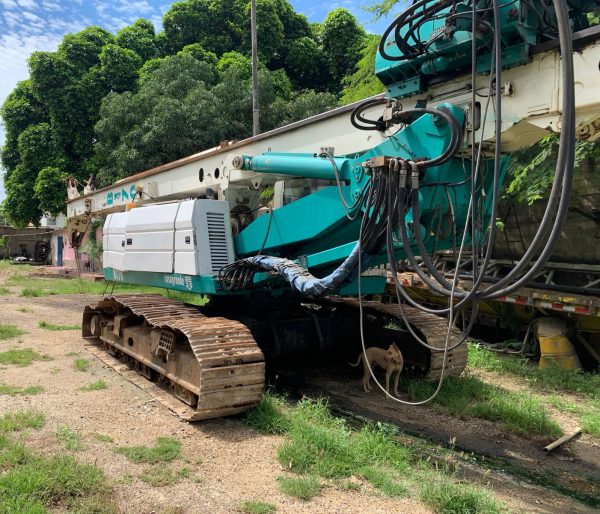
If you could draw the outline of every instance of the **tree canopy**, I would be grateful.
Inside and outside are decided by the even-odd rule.
[[[142,18],[114,33],[93,25],[77,33],[65,35],[55,52],[34,52],[28,59],[30,77],[17,85],[0,109],[7,136],[0,154],[7,196],[3,208],[16,225],[36,224],[44,212],[55,214],[64,209],[66,179],[71,176],[81,181],[94,174],[102,185],[218,144],[222,139],[240,139],[251,135],[252,115],[249,0],[186,0],[173,3],[163,17],[163,31],[157,34],[151,21]],[[309,24],[305,16],[295,12],[288,0],[257,0],[257,30],[259,53],[259,94],[261,102],[261,129],[267,130],[335,107],[339,102],[356,100],[364,92],[379,92],[368,69],[376,36],[367,36],[356,20],[346,9],[333,9],[321,24]]]

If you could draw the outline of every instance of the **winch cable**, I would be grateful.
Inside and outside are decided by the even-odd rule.
[[[545,215],[532,244],[523,257],[511,272],[497,283],[482,291],[478,290],[485,276],[491,257],[495,235],[495,220],[497,209],[498,189],[501,124],[501,95],[499,78],[501,71],[501,46],[495,43],[496,87],[495,101],[496,115],[496,136],[494,174],[494,184],[492,202],[492,213],[486,251],[483,263],[476,278],[475,265],[472,290],[477,291],[477,298],[494,298],[511,292],[520,287],[536,274],[550,255],[554,243],[560,232],[568,206],[572,175],[574,120],[572,115],[574,111],[573,83],[571,34],[568,24],[563,21],[568,18],[565,8],[560,12],[560,6],[564,6],[564,0],[555,0],[559,22],[561,51],[563,58],[563,89],[565,93],[563,97],[563,112],[567,120],[561,134],[561,144],[557,161],[557,171]],[[536,254],[549,226],[547,222],[555,211],[557,199],[559,203],[559,210],[550,234],[537,261],[531,269],[508,289],[500,289],[504,285],[511,282],[523,268],[529,265],[532,256]],[[423,272],[419,275],[425,275],[424,280],[437,291],[447,295],[451,294],[461,297],[469,296],[471,292],[457,292],[446,287],[436,287]],[[495,38],[499,37],[497,2],[494,0],[495,24]],[[414,257],[409,259],[416,272],[420,271]],[[562,187],[556,187],[562,182]]]
[[[546,237],[545,226],[553,216],[556,208],[550,209],[550,199],[539,228],[532,242],[524,255],[508,275],[479,294],[481,298],[492,299],[509,294],[522,287],[539,272],[550,256],[564,223],[568,210],[574,172],[575,102],[572,38],[568,15],[568,9],[564,0],[553,0],[555,8],[559,32],[559,38],[562,67],[562,122],[555,178],[550,195],[555,204],[555,195],[560,195],[558,209],[550,234]],[[530,262],[542,243],[542,239],[546,239],[543,249],[533,266],[522,276],[510,285],[510,283]],[[562,182],[562,187],[557,186],[559,176]]]

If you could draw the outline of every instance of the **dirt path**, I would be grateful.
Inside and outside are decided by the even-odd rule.
[[[75,453],[79,460],[99,465],[114,482],[118,504],[123,512],[145,513],[178,512],[235,512],[242,501],[252,499],[276,504],[279,512],[373,513],[378,512],[432,512],[414,499],[391,500],[376,493],[366,483],[357,491],[341,491],[333,486],[324,488],[320,494],[307,504],[280,493],[277,477],[285,473],[276,456],[282,438],[259,434],[238,418],[220,419],[191,425],[179,420],[145,393],[84,350],[78,330],[52,332],[37,327],[40,320],[63,324],[78,324],[86,299],[79,295],[22,298],[13,294],[1,296],[0,323],[12,323],[25,330],[26,335],[0,342],[0,351],[14,347],[31,348],[54,359],[35,362],[29,367],[0,366],[0,382],[21,387],[40,385],[46,389],[37,396],[0,396],[0,413],[31,407],[46,414],[45,428],[31,436],[31,443],[44,453],[63,449],[55,436],[58,429],[68,427],[81,437],[82,449]],[[598,471],[599,446],[584,438],[544,461],[539,450],[542,441],[509,436],[493,423],[480,420],[460,420],[439,414],[432,409],[393,407],[373,394],[365,396],[357,383],[348,383],[348,378],[320,372],[305,381],[306,393],[328,393],[334,406],[338,404],[357,413],[395,422],[410,432],[444,441],[454,437],[458,447],[478,453],[501,456],[531,467],[545,467],[571,476],[574,483],[580,480],[582,489],[589,486],[586,476]],[[464,461],[460,473],[468,479],[486,484],[516,512],[595,512],[573,499],[515,478],[510,469],[490,471]],[[153,487],[137,478],[149,466],[130,462],[113,451],[116,446],[150,445],[160,436],[176,437],[182,444],[185,461],[175,463],[175,468],[185,466],[192,469],[192,475],[173,486]],[[108,389],[86,392],[78,390],[83,386],[99,379],[108,383]],[[88,358],[91,367],[85,372],[75,370],[75,358]],[[98,434],[112,438],[112,442],[98,440]],[[18,311],[25,306],[28,312]]]
[[[4,366],[0,368],[0,382],[23,387],[40,384],[46,390],[37,396],[0,396],[0,414],[13,410],[33,408],[46,414],[45,428],[31,435],[30,442],[42,452],[51,452],[61,447],[55,436],[57,429],[68,427],[80,436],[83,448],[75,453],[81,461],[99,465],[116,484],[116,494],[121,511],[131,513],[174,512],[197,513],[235,512],[242,501],[249,499],[267,501],[278,506],[278,512],[377,513],[402,512],[426,513],[431,511],[413,499],[392,500],[373,494],[366,483],[357,491],[341,491],[333,487],[325,487],[319,495],[307,503],[284,496],[279,490],[277,478],[285,472],[277,461],[276,454],[281,438],[259,434],[238,418],[222,419],[194,424],[181,422],[162,406],[157,406],[150,397],[87,353],[77,330],[55,332],[36,328],[40,320],[63,324],[78,324],[85,299],[80,296],[58,296],[35,298],[24,298],[11,296],[1,296],[0,323],[14,323],[28,332],[18,338],[0,342],[0,350],[16,347],[29,348],[49,356],[54,360],[35,362],[27,367]],[[113,452],[114,446],[147,445],[152,446],[156,438],[163,436],[176,437],[182,444],[186,461],[176,465],[192,468],[192,476],[173,486],[153,487],[136,478],[148,466],[130,463],[126,458]],[[87,392],[79,391],[81,387],[99,379],[106,381],[109,389]],[[91,364],[87,372],[75,370],[74,360],[79,357],[88,359]],[[115,442],[102,442],[97,439],[97,434],[110,436]],[[23,306],[33,312],[19,312]]]

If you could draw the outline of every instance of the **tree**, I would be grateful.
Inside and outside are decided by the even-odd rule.
[[[218,57],[226,52],[240,47],[245,24],[246,2],[242,0],[187,0],[174,3],[163,17],[163,26],[170,53],[176,53],[186,45],[200,43],[204,49],[214,52]]]
[[[44,105],[35,98],[32,91],[30,79],[18,83],[14,90],[8,96],[0,109],[0,114],[3,120],[5,129],[5,144],[1,152],[2,165],[9,174],[17,165],[19,161],[18,144],[18,137],[28,126],[49,121],[48,112]]]
[[[102,102],[100,119],[96,127],[98,138],[96,153],[100,168],[98,176],[101,183],[106,184],[135,173],[184,156],[204,148],[217,144],[221,135],[218,128],[220,115],[218,104],[206,86],[215,80],[212,65],[197,60],[188,53],[161,59],[156,68],[144,76],[137,93],[128,92],[120,94],[111,93]]]
[[[379,36],[369,35],[362,53],[362,57],[357,63],[355,72],[351,75],[347,76],[343,81],[344,87],[341,98],[342,103],[350,103],[384,92],[384,86],[374,74],[375,60],[378,49],[380,38]]]
[[[56,216],[65,211],[65,203],[67,198],[66,189],[66,183],[69,175],[57,167],[50,166],[46,166],[39,171],[36,178],[33,189],[35,198],[39,204],[39,209],[43,212]]]
[[[337,81],[339,86],[341,86],[341,81],[345,76],[353,73],[356,64],[360,58],[366,35],[364,30],[358,23],[355,17],[345,9],[341,8],[337,8],[330,12],[325,19],[322,25],[321,37],[324,51],[330,63],[333,78]]]
[[[141,18],[134,22],[131,26],[125,27],[118,32],[115,41],[120,47],[134,51],[144,62],[157,56],[158,54],[158,49],[154,27],[154,25],[148,20]]]
[[[296,40],[292,43],[286,58],[286,68],[294,85],[299,88],[303,88],[326,89],[331,87],[331,78],[327,59],[318,43],[308,37],[303,37]]]
[[[117,92],[121,92],[135,89],[136,81],[138,77],[137,72],[141,65],[142,61],[138,54],[132,50],[113,44],[110,44],[103,47],[100,56],[100,67],[98,71],[104,83],[105,88],[111,91]]]

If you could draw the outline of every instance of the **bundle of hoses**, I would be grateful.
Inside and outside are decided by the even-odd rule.
[[[495,94],[496,137],[491,214],[486,233],[485,250],[480,267],[473,267],[473,283],[470,290],[463,290],[447,280],[435,267],[421,235],[419,196],[419,172],[429,167],[439,165],[453,157],[460,146],[462,133],[452,115],[440,109],[423,108],[404,111],[406,119],[416,115],[433,114],[441,117],[449,124],[452,136],[449,145],[440,156],[417,163],[391,159],[389,173],[375,173],[368,184],[368,190],[356,208],[363,210],[361,237],[347,259],[326,277],[316,278],[298,263],[285,258],[260,255],[243,259],[223,268],[219,276],[223,288],[232,290],[250,287],[257,271],[278,273],[288,281],[294,289],[307,296],[319,296],[336,290],[357,271],[358,261],[368,262],[368,255],[379,253],[387,244],[388,258],[399,296],[408,303],[427,312],[446,314],[451,309],[430,309],[415,302],[403,289],[396,276],[396,260],[393,249],[393,233],[399,232],[406,256],[415,271],[426,284],[438,293],[459,301],[450,308],[459,308],[478,299],[490,299],[509,294],[524,285],[539,272],[549,257],[562,228],[567,212],[573,178],[575,121],[572,43],[566,0],[554,0],[562,61],[561,71],[562,107],[561,131],[555,176],[544,215],[532,243],[510,273],[491,286],[481,288],[491,258],[495,235],[500,173],[500,139],[502,128],[501,94]],[[492,0],[494,19],[494,57],[496,92],[501,84],[502,63],[499,8],[497,0]],[[416,5],[424,6],[428,2],[424,0],[412,5],[413,14],[404,13],[392,25],[387,34],[395,27],[398,34],[404,23],[414,23]],[[412,250],[405,218],[408,209],[412,209],[413,224],[411,232],[421,263]],[[471,179],[473,191],[478,180],[479,166],[476,165]],[[473,212],[475,199],[470,198],[469,213]],[[367,129],[382,129],[375,121]],[[473,324],[475,308],[473,308],[469,327]],[[361,116],[359,120],[364,123],[369,120]],[[467,226],[463,238],[464,245]]]

